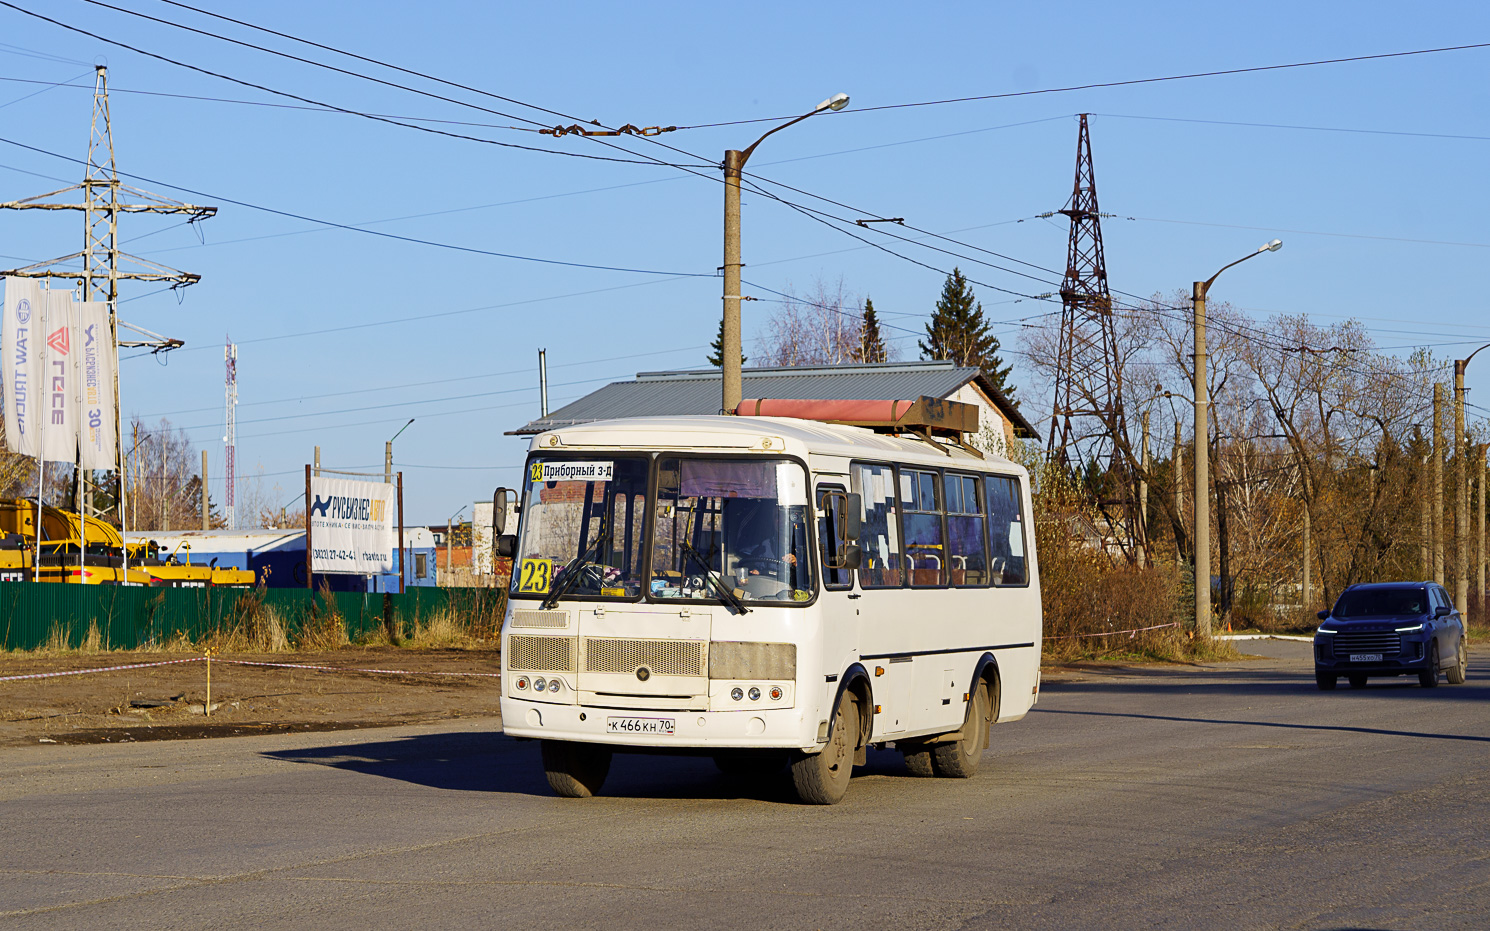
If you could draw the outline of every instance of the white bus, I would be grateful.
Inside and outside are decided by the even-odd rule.
[[[916,776],[969,777],[976,772],[993,723],[1022,719],[1038,697],[1042,619],[1027,473],[1013,462],[980,454],[956,442],[783,417],[689,416],[616,420],[555,429],[533,438],[519,498],[519,533],[499,538],[498,551],[513,557],[513,575],[501,646],[503,728],[508,735],[540,740],[548,782],[558,795],[585,798],[601,790],[614,751],[641,749],[711,754],[725,772],[766,774],[789,766],[800,799],[826,805],[840,800],[869,746],[893,744]]]

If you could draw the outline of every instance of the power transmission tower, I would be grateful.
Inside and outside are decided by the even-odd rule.
[[[120,347],[146,347],[158,352],[181,347],[182,340],[163,337],[143,328],[117,320],[118,283],[122,280],[167,282],[175,289],[199,282],[200,275],[179,271],[118,250],[118,215],[134,213],[185,215],[189,224],[214,216],[218,208],[190,205],[120,183],[116,169],[107,86],[107,68],[97,65],[89,150],[83,183],[18,201],[0,203],[0,209],[75,210],[85,213],[84,249],[80,252],[0,273],[15,277],[73,279],[80,288],[82,300],[108,302],[111,334],[115,355]],[[116,475],[118,483],[115,507],[123,525],[125,492],[117,366],[115,376],[116,431],[120,452]],[[81,193],[82,203],[64,202],[73,193]],[[120,327],[134,332],[135,336],[120,340]],[[76,262],[79,267],[65,267]]]
[[[1128,445],[1121,391],[1121,375],[1104,254],[1087,114],[1081,114],[1073,192],[1067,206],[1059,212],[1070,219],[1067,267],[1061,288],[1062,306],[1054,399],[1047,454],[1051,461],[1061,463],[1075,476],[1081,476],[1088,461],[1107,469],[1107,482],[1098,500],[1117,543],[1131,556],[1136,556],[1135,510],[1124,453]]]

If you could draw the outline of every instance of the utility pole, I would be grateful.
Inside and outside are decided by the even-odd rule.
[[[1147,478],[1150,468],[1149,445],[1150,434],[1149,430],[1150,418],[1149,410],[1145,410],[1142,415],[1141,458],[1143,479],[1140,479],[1137,526],[1139,542],[1139,565],[1146,568],[1149,563],[1149,550],[1147,524],[1148,496],[1149,488]]]
[[[205,531],[210,530],[210,507],[208,487],[208,453],[204,448],[201,452],[202,461],[201,472],[200,504],[201,512],[201,529]]]
[[[183,343],[125,324],[147,338],[120,340],[117,310],[119,281],[123,280],[165,282],[178,289],[200,281],[200,275],[182,272],[118,250],[118,218],[121,213],[179,215],[191,224],[214,216],[218,208],[189,205],[120,183],[116,169],[105,65],[95,66],[96,78],[89,148],[83,183],[18,201],[0,203],[0,209],[74,210],[84,212],[85,224],[84,250],[27,267],[1,272],[5,276],[72,279],[81,287],[82,301],[108,302],[112,345],[116,360],[119,347],[147,347],[162,351],[180,347]],[[114,382],[116,455],[116,510],[122,525],[126,511],[125,466],[122,445],[122,420],[116,364]],[[80,192],[82,203],[58,202],[74,192]],[[57,268],[77,260],[82,268]]]
[[[1464,405],[1465,395],[1464,378],[1467,360],[1456,360],[1454,371],[1455,406],[1454,410],[1455,508],[1455,605],[1459,608],[1465,625],[1470,623],[1468,596],[1469,520],[1465,436],[1465,416]]]
[[[1433,579],[1440,585],[1445,584],[1444,545],[1443,483],[1443,408],[1445,391],[1442,383],[1435,383],[1433,395],[1433,467],[1432,471],[1433,485]]]
[[[538,356],[540,391],[540,416],[545,418],[549,415],[548,384],[546,366],[546,349],[539,349]]]
[[[321,463],[321,451],[319,446],[314,446],[313,469],[313,475],[318,478],[320,477]]]

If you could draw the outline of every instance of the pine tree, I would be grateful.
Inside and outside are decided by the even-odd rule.
[[[954,268],[945,283],[931,320],[926,326],[927,340],[918,343],[924,360],[950,360],[961,366],[978,366],[1005,397],[1017,407],[1020,402],[1014,398],[1016,388],[1008,380],[1013,366],[1006,366],[998,354],[1000,347],[999,340],[989,332],[989,326],[970,286],[958,268]]]
[[[723,362],[723,350],[724,322],[722,316],[716,338],[710,345],[712,352],[707,358],[707,362],[711,367],[722,368]],[[745,364],[747,357],[741,352],[741,366]]]
[[[871,299],[867,295],[863,306],[861,340],[861,361],[867,363],[881,363],[887,361],[887,349],[881,333],[878,319]]]

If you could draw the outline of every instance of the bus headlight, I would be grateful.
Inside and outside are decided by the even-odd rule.
[[[757,687],[750,687],[748,694],[751,701],[758,701],[761,696],[761,690]]]
[[[534,678],[533,686],[535,691],[540,693],[546,690],[547,682],[543,677]]]
[[[553,693],[559,692],[562,686],[561,681],[556,678],[549,681],[549,691]]]
[[[740,687],[734,687],[731,692],[731,698],[735,701],[739,701],[743,699],[744,693]]]

